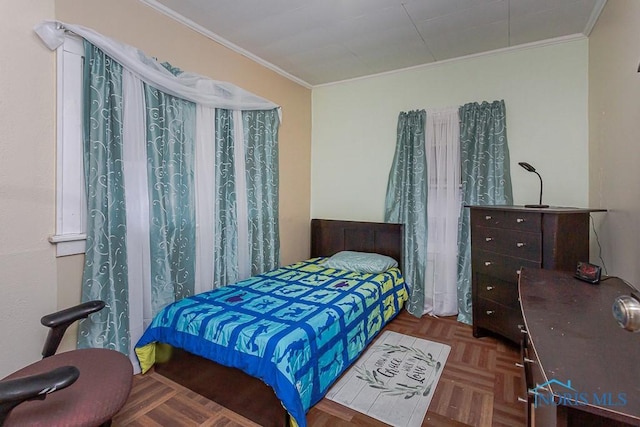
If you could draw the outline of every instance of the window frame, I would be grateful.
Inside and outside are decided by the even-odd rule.
[[[82,91],[84,56],[84,47],[82,38],[72,35],[66,35],[64,43],[56,50],[57,92],[57,112],[56,122],[57,126],[56,147],[56,225],[55,234],[49,237],[49,241],[56,246],[56,257],[86,253],[86,201],[83,164]]]

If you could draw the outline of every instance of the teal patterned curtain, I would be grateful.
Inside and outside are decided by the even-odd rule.
[[[100,49],[85,41],[83,136],[85,176],[88,208],[88,232],[82,290],[82,301],[102,299],[108,307],[79,324],[78,347],[105,347],[131,354],[131,340],[137,340],[144,329],[144,322],[169,303],[194,294],[196,287],[196,259],[207,269],[206,279],[199,283],[198,289],[210,289],[237,281],[240,273],[239,256],[239,222],[247,230],[249,242],[242,241],[242,249],[248,248],[252,275],[279,266],[278,179],[278,109],[251,111],[221,109],[209,104],[197,104],[143,83],[139,76],[104,54]],[[250,101],[273,105],[243,91],[231,88],[246,98],[237,100],[238,104],[255,108]],[[197,234],[198,215],[207,215],[208,231],[206,239]],[[198,163],[195,156],[198,148],[213,155]],[[243,185],[237,185],[236,174],[242,169],[248,195]],[[196,120],[196,114],[205,110],[210,113],[205,120]],[[162,63],[173,75],[181,75],[181,70]],[[205,180],[196,188],[196,171]],[[238,204],[246,198],[247,214]],[[242,150],[245,154],[245,159],[235,159]],[[130,198],[127,212],[126,197]]]
[[[279,267],[279,225],[278,192],[279,184],[278,161],[278,141],[279,119],[277,109],[263,111],[246,111],[242,112],[244,133],[247,191],[249,250],[249,255],[251,266],[251,276]]]
[[[460,107],[461,169],[463,204],[459,222],[458,245],[459,249],[458,264],[458,320],[468,324],[472,324],[471,268],[470,211],[463,205],[489,205],[512,204],[513,199],[510,172],[509,154],[507,141],[505,105],[503,100],[491,102],[471,103]]]
[[[156,313],[170,303],[194,294],[195,266],[195,198],[194,194],[195,114],[195,104],[159,91],[145,83],[147,158],[147,170],[149,189],[150,223],[151,291],[152,315]]]
[[[89,42],[84,41],[85,61],[83,84],[83,140],[87,205],[87,233],[85,263],[81,298],[83,302],[98,299],[104,300],[108,306],[79,323],[78,348],[97,347],[111,348],[125,353],[129,353],[129,322],[126,232],[126,216],[122,156],[122,67]]]
[[[389,178],[385,202],[385,222],[404,223],[403,266],[403,274],[410,290],[410,298],[406,306],[407,310],[414,316],[421,317],[424,311],[424,274],[426,266],[427,216],[427,192],[425,138],[425,132],[426,110],[399,113],[397,128],[397,141],[395,153]]]
[[[237,204],[236,195],[234,157],[234,134],[233,111],[224,109],[216,109],[215,116],[215,159],[214,163],[215,203],[214,219],[215,223],[214,240],[214,287],[219,287],[237,281],[239,276],[238,255],[238,243],[237,239],[238,229]]]

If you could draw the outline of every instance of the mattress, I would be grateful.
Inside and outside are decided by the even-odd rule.
[[[166,307],[156,315],[135,347],[143,372],[151,367],[155,359],[156,343],[166,343],[227,366],[238,368],[270,385],[295,422],[301,426],[306,426],[305,413],[323,397],[334,382],[357,358],[383,327],[398,314],[409,295],[399,269],[393,268],[381,274],[366,274],[323,267],[324,258],[315,258],[287,266],[220,288],[181,300]]]

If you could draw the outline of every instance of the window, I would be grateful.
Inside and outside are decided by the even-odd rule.
[[[56,233],[48,239],[56,245],[57,256],[85,253],[86,227],[86,207],[84,183],[82,139],[82,78],[84,49],[82,39],[78,37],[67,36],[63,45],[57,49],[57,155],[56,174]]]

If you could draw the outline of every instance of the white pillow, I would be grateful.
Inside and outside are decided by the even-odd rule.
[[[328,258],[324,264],[325,267],[330,268],[345,270],[363,273],[381,273],[386,271],[391,268],[399,266],[397,261],[390,257],[375,253],[348,251],[341,251]]]

